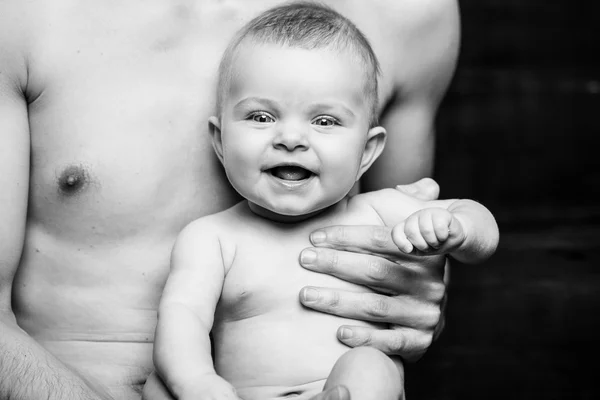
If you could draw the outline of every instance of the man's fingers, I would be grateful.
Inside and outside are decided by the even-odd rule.
[[[374,288],[375,290],[396,295],[412,293],[426,289],[422,287],[423,280],[418,270],[400,266],[393,262],[386,259],[370,255],[344,252],[330,249],[324,249],[308,248],[301,253],[300,262],[303,267],[309,270],[334,276],[346,281]],[[442,274],[438,274],[440,281]]]
[[[397,185],[395,189],[405,193],[409,195],[425,201],[435,200],[438,198],[440,190],[439,186],[433,179],[429,178],[425,178],[413,183],[405,185]]]
[[[400,296],[394,297],[372,293],[361,293],[316,287],[304,287],[300,293],[300,301],[305,306],[318,311],[336,315],[342,317],[359,320],[393,324],[412,327],[416,329],[425,329],[433,331],[440,318],[440,308],[432,305],[425,305],[417,301],[411,296]]]
[[[400,327],[392,329],[381,330],[360,326],[343,326],[338,329],[337,336],[340,341],[350,347],[367,346],[376,348],[389,355],[398,355],[408,361],[415,361],[422,357],[432,343],[433,334],[413,329]]]
[[[385,255],[390,255],[397,256],[398,252],[397,248],[391,239],[391,228],[383,226],[358,226],[341,225],[322,228],[311,233],[310,240],[314,246],[319,247],[335,248],[339,250],[343,250],[358,253]]]
[[[370,287],[381,292],[395,294],[407,294],[428,293],[443,296],[445,289],[442,281],[444,270],[444,257],[440,256],[436,257],[419,258],[407,256],[406,261],[401,265],[387,259],[371,255],[347,252],[324,248],[307,248],[300,253],[300,263],[303,267],[312,271],[332,275],[346,281]]]
[[[341,385],[333,387],[327,389],[315,396],[310,399],[312,400],[350,400],[351,398],[348,389],[344,386]]]

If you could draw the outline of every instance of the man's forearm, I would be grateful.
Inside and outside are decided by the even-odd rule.
[[[109,395],[101,395],[91,389],[90,385],[81,377],[74,373],[15,325],[0,318],[0,399],[23,400],[37,400],[41,399],[56,400],[70,399],[87,400],[110,400]]]

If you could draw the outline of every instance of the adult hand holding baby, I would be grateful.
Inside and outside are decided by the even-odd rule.
[[[388,354],[399,355],[406,360],[413,361],[420,358],[443,328],[443,309],[446,290],[444,275],[446,260],[445,256],[427,257],[415,257],[401,252],[391,239],[392,227],[374,226],[333,226],[320,229],[311,235],[311,241],[315,247],[303,250],[300,259],[302,266],[312,271],[329,274],[344,280],[369,287],[377,293],[357,293],[327,288],[303,287],[300,297],[302,304],[312,309],[348,318],[389,324],[389,329],[376,330],[372,328],[353,326],[342,326],[338,329],[337,338],[350,347],[363,346],[372,346]],[[396,189],[423,200],[435,200],[439,193],[439,186],[433,180],[426,178],[409,185],[400,185]]]

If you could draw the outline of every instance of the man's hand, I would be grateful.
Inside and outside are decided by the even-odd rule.
[[[406,194],[414,197],[424,201],[438,200],[440,190],[439,186],[436,181],[430,178],[423,178],[411,184],[403,185],[397,185],[396,189]]]
[[[418,257],[406,254],[399,250],[392,240],[391,235],[392,228],[379,226],[332,226],[311,233],[311,241],[315,247],[303,250],[300,257],[302,266],[312,271],[329,274],[344,280],[369,287],[378,293],[357,293],[326,288],[306,287],[301,290],[300,300],[306,307],[348,318],[389,324],[391,328],[381,330],[355,326],[341,326],[337,333],[338,339],[350,347],[365,345],[372,346],[386,353],[399,355],[408,361],[417,360],[425,353],[432,341],[443,328],[443,306],[446,290],[444,280],[445,256]],[[439,188],[432,179],[424,179],[413,184],[396,188],[417,197],[431,200],[438,196]]]

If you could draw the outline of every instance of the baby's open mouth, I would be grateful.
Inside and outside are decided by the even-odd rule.
[[[278,178],[283,180],[294,181],[298,181],[310,178],[313,174],[313,172],[299,166],[288,165],[282,166],[284,165],[272,168],[268,170],[272,175]]]

